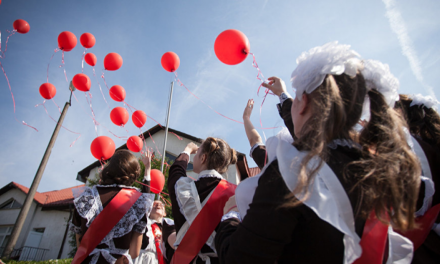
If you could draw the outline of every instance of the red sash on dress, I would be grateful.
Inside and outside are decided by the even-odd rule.
[[[388,226],[378,220],[373,210],[370,215],[365,224],[360,244],[362,248],[362,253],[361,257],[354,261],[353,264],[379,264],[383,263],[385,248],[387,240],[388,232]]]
[[[414,246],[414,251],[422,245],[429,234],[431,230],[440,211],[440,204],[437,204],[429,209],[423,216],[417,217],[415,221],[418,228],[404,232],[398,232],[402,235],[406,237],[412,241]]]
[[[223,209],[229,198],[235,194],[235,190],[237,186],[224,180],[221,180],[215,189],[211,196],[202,209],[198,214],[189,228],[175,252],[171,261],[172,264],[189,264],[197,255],[212,233],[220,222],[223,215]]]
[[[155,243],[157,257],[159,264],[164,264],[164,260],[162,251],[160,246],[162,238],[162,232],[161,230],[156,223],[155,223],[151,225]]]
[[[99,244],[112,229],[117,224],[133,205],[141,195],[141,193],[133,189],[121,189],[118,193],[102,211],[98,215],[90,225],[82,239],[79,247],[71,264],[80,264]]]

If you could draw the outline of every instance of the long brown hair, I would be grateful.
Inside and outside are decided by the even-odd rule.
[[[349,163],[344,170],[344,177],[350,177],[355,183],[352,189],[357,188],[360,192],[360,198],[356,215],[366,218],[373,209],[379,218],[387,213],[390,217],[392,225],[402,230],[414,227],[414,215],[419,186],[420,168],[415,156],[407,145],[402,127],[402,121],[394,110],[388,107],[382,95],[375,90],[369,91],[371,118],[358,137],[361,147],[362,159]],[[323,162],[328,160],[328,151],[327,144],[336,139],[351,139],[354,133],[353,128],[360,119],[364,100],[367,92],[362,74],[358,73],[353,79],[346,74],[338,75],[327,75],[323,83],[308,96],[312,113],[311,117],[302,128],[301,137],[292,144],[300,150],[309,150],[308,154],[302,160],[298,177],[298,184],[291,195],[302,194],[303,200],[298,200],[292,196],[288,205],[295,206],[306,200],[310,194],[307,188],[312,181]],[[316,155],[321,160],[310,169],[307,169],[307,165]],[[375,145],[375,154],[370,154],[370,148]],[[380,219],[386,222],[385,218]]]
[[[237,158],[236,151],[232,148],[223,140],[218,138],[208,137],[202,144],[200,148],[202,154],[207,154],[207,168],[215,170],[221,174],[225,173],[228,169],[228,165],[237,163]]]
[[[433,109],[422,105],[421,106],[417,105],[410,106],[413,100],[406,95],[402,94],[398,96],[401,98],[396,102],[395,109],[401,109],[404,117],[407,122],[409,129],[410,133],[416,136],[420,136],[424,141],[437,146],[437,148],[440,148],[440,117],[438,113]]]
[[[138,177],[139,177],[141,170],[138,159],[128,150],[118,150],[113,155],[108,163],[104,168],[101,173],[101,184],[104,185],[120,184],[128,186],[131,186]]]

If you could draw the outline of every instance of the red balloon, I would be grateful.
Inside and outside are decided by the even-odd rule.
[[[54,85],[50,83],[45,83],[41,85],[39,89],[40,94],[44,99],[48,99],[48,100],[53,98],[56,94],[56,89]]]
[[[115,151],[115,145],[114,141],[110,138],[106,136],[99,136],[92,141],[91,146],[91,152],[94,157],[99,160],[107,160],[111,158]]]
[[[91,86],[91,82],[88,76],[82,73],[78,74],[77,74],[73,77],[72,82],[75,88],[81,91],[85,92],[89,91]]]
[[[142,150],[143,144],[142,139],[140,137],[136,136],[132,136],[127,140],[127,144],[126,144],[128,149],[134,152],[140,152]]]
[[[216,38],[214,46],[215,53],[219,60],[226,64],[231,65],[235,65],[240,63],[245,60],[250,51],[250,45],[249,41],[246,36],[242,32],[233,29],[229,29],[224,31]]]
[[[166,71],[173,72],[177,70],[180,64],[180,60],[177,54],[173,52],[167,52],[162,56],[161,61],[162,66]]]
[[[87,48],[91,48],[95,45],[96,41],[95,37],[90,33],[83,33],[80,37],[80,42],[83,47]]]
[[[77,43],[77,39],[75,35],[72,32],[66,31],[62,32],[61,32],[58,37],[58,45],[60,49],[67,52],[72,50],[76,45]]]
[[[147,119],[147,117],[146,113],[141,110],[136,110],[132,115],[132,120],[135,126],[139,128],[141,128],[145,123]]]
[[[111,87],[109,93],[111,98],[116,101],[119,102],[121,102],[125,100],[126,93],[124,88],[122,86],[118,85],[115,85]]]
[[[25,34],[30,31],[30,26],[26,21],[21,19],[18,19],[13,22],[13,27],[18,33]]]
[[[159,193],[162,191],[165,183],[165,178],[163,174],[160,170],[154,169],[152,169],[150,173],[151,177],[151,179],[150,186],[151,186],[150,190],[154,193],[158,194]]]
[[[97,61],[97,60],[96,56],[92,53],[87,53],[84,58],[87,64],[89,64],[91,66],[95,66]]]
[[[123,60],[121,56],[117,53],[110,53],[106,55],[104,59],[104,67],[106,70],[113,71],[117,70],[122,66],[123,62]]]
[[[122,107],[116,107],[111,111],[110,116],[110,117],[113,123],[118,126],[122,126],[126,124],[128,122],[129,116],[129,115],[126,109]]]

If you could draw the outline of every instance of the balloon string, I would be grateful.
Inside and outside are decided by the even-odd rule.
[[[148,131],[150,137],[152,141],[155,146],[157,151],[158,151],[159,155],[162,156],[162,155],[159,150],[156,144],[155,143],[155,142],[150,132]]]
[[[56,123],[58,123],[58,121],[56,120],[49,114],[47,109],[45,105],[46,100],[44,100],[43,103],[35,105],[35,107],[42,106],[43,106],[44,109],[46,113],[50,118],[51,119]],[[68,129],[62,125],[61,126],[61,127],[70,132],[75,134],[79,135],[70,145],[71,148],[81,136],[81,133],[79,133],[72,131]],[[53,102],[53,99],[52,100]]]
[[[64,55],[64,49],[62,52],[62,63],[59,67],[59,68],[63,67],[65,77],[66,81],[67,82],[69,83],[66,72],[65,68]]]
[[[79,101],[76,96],[74,92],[72,93],[75,99],[81,107],[84,112],[85,113],[90,117],[92,118],[95,123],[96,121],[96,125],[101,126],[104,128],[110,133],[117,138],[121,139],[125,139],[128,137],[124,136],[122,137],[118,136],[112,132],[105,126],[97,121],[98,120],[93,119],[93,117],[89,114],[87,112],[80,102]]]
[[[5,57],[5,54],[7,50],[7,46],[9,38],[10,37],[16,33],[17,32],[16,30],[12,30],[11,32],[8,30],[6,31],[9,33],[11,33],[7,38],[5,44],[5,50],[3,51],[1,51],[1,31],[0,34],[0,50],[1,54],[0,57],[3,58]]]
[[[20,122],[16,117],[16,109],[14,96],[12,91],[10,83],[6,73],[2,65],[1,60],[0,62],[0,66],[2,70],[7,81],[8,86],[10,91],[13,103],[14,115],[14,119],[18,122],[20,123]],[[35,130],[38,132],[38,130],[34,127],[27,124],[26,122],[22,121],[21,123]]]
[[[109,109],[110,109],[110,106],[108,104],[108,102],[107,102],[102,90],[101,86],[98,79],[97,79],[95,71],[95,67],[93,65],[93,73],[94,77],[98,84],[99,88],[104,100],[106,103]]]
[[[172,206],[171,202],[170,202],[163,196],[159,194],[159,195],[161,198],[161,199],[165,201],[166,205],[167,206],[171,207]]]
[[[53,98],[51,99],[52,101],[58,109],[60,114],[61,114],[61,110],[59,106],[58,106]]]
[[[257,95],[259,95],[260,88],[262,87],[263,83],[268,82],[267,78],[266,80],[260,69],[257,62],[254,54],[250,52],[249,54],[251,54],[253,58],[253,61],[252,66],[257,69],[258,73],[256,77],[261,83],[257,91]],[[268,94],[275,95],[275,94],[270,91],[270,90],[266,88],[265,90],[265,94],[261,105],[260,108],[260,123],[261,129],[265,129],[263,128],[262,119],[262,108]],[[263,135],[266,142],[266,136],[263,130]],[[273,127],[276,128],[278,127]]]
[[[47,84],[49,81],[49,68],[51,61],[53,58],[56,52],[60,51],[57,47],[54,51],[54,52],[50,58],[47,68]]]
[[[98,137],[97,127],[97,123],[98,123],[96,120],[96,116],[92,107],[92,96],[90,92],[85,92],[84,94],[87,102],[90,108],[92,115],[93,120],[95,125],[95,131]],[[90,97],[90,102],[88,99],[87,93]]]
[[[169,196],[169,194],[159,190],[160,189],[155,188],[150,185],[140,182],[136,180],[134,181],[140,184],[146,186],[151,188],[149,189],[153,189],[159,192],[160,193],[161,193],[165,194]]]
[[[214,109],[208,104],[202,100],[189,90],[178,78],[178,76],[176,72],[174,72],[175,76],[175,81],[181,86],[182,86],[193,96],[207,106],[213,111],[219,115],[230,120],[240,124],[243,124],[243,122],[238,121],[234,119],[228,117],[220,113]]]
[[[85,48],[82,55],[82,74],[84,71],[84,63],[85,55],[87,48]]]

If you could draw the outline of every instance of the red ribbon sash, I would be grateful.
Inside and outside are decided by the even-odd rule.
[[[84,235],[72,262],[72,264],[80,264],[96,247],[102,240],[122,218],[134,204],[141,195],[141,193],[133,189],[121,189],[118,193],[93,221]]]
[[[160,264],[164,264],[163,254],[160,246],[162,238],[162,232],[161,230],[156,223],[155,223],[151,225],[152,231],[154,238],[156,249],[157,258],[159,263]]]
[[[225,180],[221,180],[205,205],[196,217],[183,238],[180,244],[175,252],[171,261],[172,264],[189,264],[199,252],[217,226],[220,222],[223,215],[223,209],[229,198],[235,194],[236,185],[230,183]]]
[[[355,260],[353,264],[379,264],[383,263],[384,255],[388,232],[388,226],[378,220],[373,210],[370,215],[365,224],[360,244],[362,248],[362,253],[361,257]]]
[[[414,251],[422,245],[429,234],[431,230],[440,211],[440,204],[437,204],[429,209],[423,216],[417,217],[415,221],[418,228],[404,232],[398,232],[402,235],[406,237],[412,241],[414,246]]]

